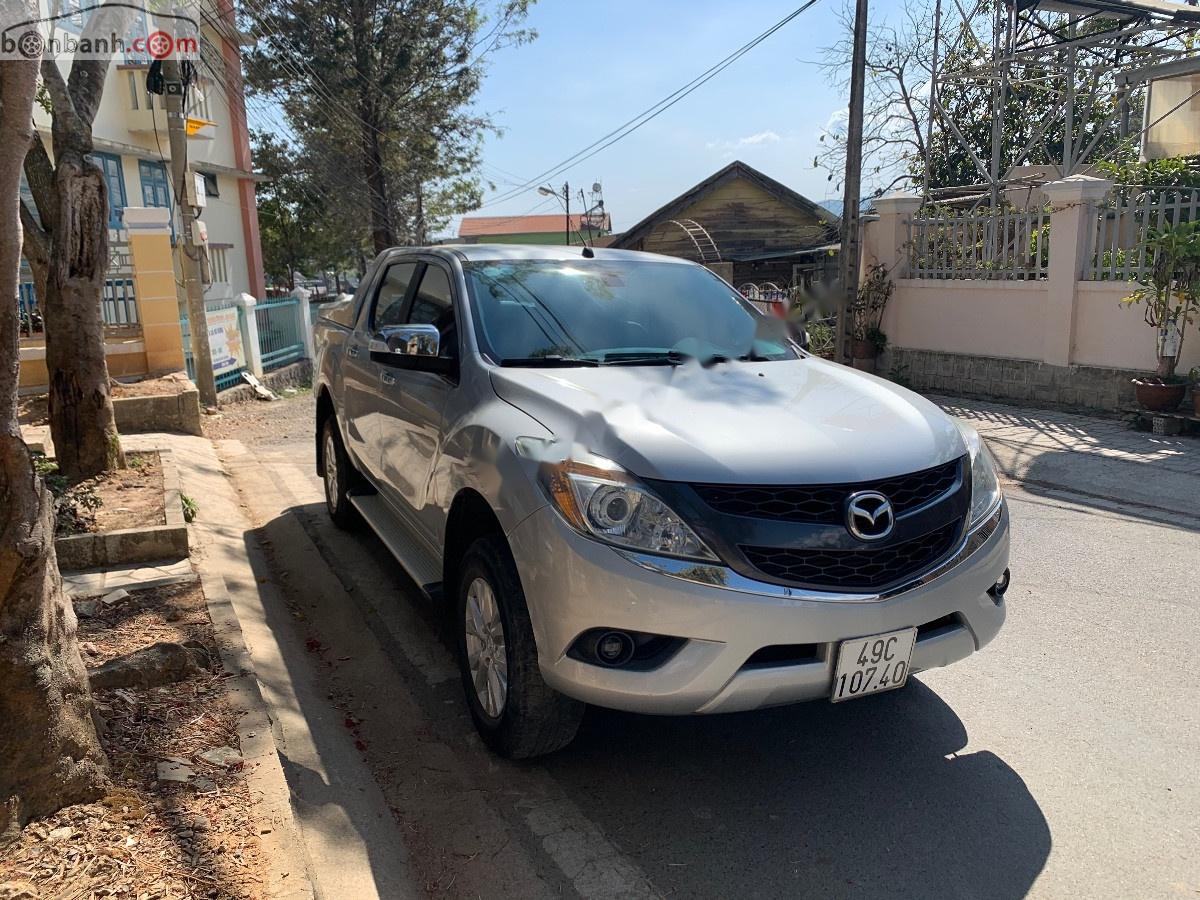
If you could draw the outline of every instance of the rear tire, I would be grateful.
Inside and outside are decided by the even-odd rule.
[[[354,530],[361,522],[361,518],[349,500],[349,491],[356,482],[358,475],[345,450],[334,417],[330,416],[325,421],[322,432],[322,442],[325,474],[323,478],[327,510],[336,527],[346,530]]]
[[[585,705],[550,689],[541,676],[532,626],[516,567],[505,540],[496,534],[478,538],[464,555],[456,597],[455,622],[460,670],[468,707],[477,730],[484,743],[497,754],[510,759],[526,759],[554,752],[570,743],[578,730]]]

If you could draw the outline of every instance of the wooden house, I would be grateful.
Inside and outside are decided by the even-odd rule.
[[[608,240],[611,247],[646,251],[688,259],[708,265],[736,286],[772,282],[782,287],[801,281],[832,278],[836,271],[836,253],[840,222],[836,215],[741,161],[734,161],[646,217],[627,231]]]

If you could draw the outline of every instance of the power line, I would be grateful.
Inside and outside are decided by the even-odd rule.
[[[481,205],[481,209],[506,201],[540,185],[543,181],[556,177],[567,169],[588,159],[631,134],[695,91],[815,4],[818,0],[809,0],[804,4],[754,38],[734,51],[683,86],[608,133],[556,165],[539,174],[522,185],[504,193]]]

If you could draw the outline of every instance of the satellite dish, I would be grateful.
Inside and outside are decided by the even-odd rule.
[[[594,182],[592,186],[592,192],[599,193],[602,189],[601,184],[598,182]]]

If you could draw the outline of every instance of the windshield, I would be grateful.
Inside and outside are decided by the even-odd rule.
[[[496,363],[512,365],[665,364],[693,358],[705,361],[742,359],[763,360],[797,359],[798,354],[788,340],[782,321],[762,316],[720,280],[702,267],[665,262],[585,259],[572,260],[514,260],[466,262],[463,267],[475,317],[477,335],[482,351]]]

